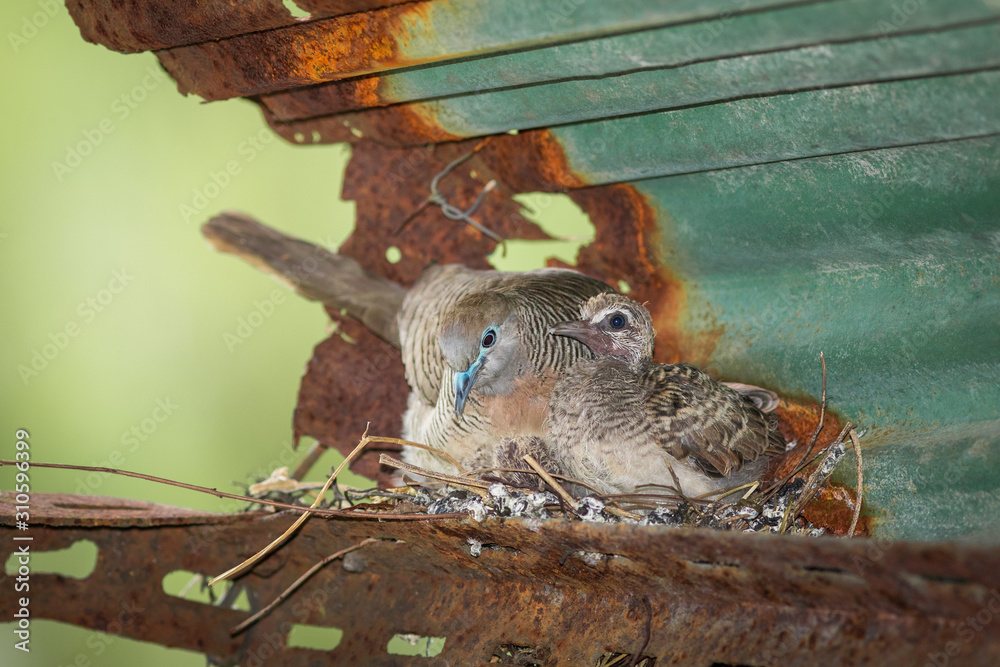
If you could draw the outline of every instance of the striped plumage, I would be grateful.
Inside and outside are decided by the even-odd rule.
[[[582,320],[564,323],[551,330],[560,336],[572,336],[588,344],[598,358],[579,362],[559,380],[551,396],[551,440],[569,474],[606,493],[629,493],[642,484],[674,485],[672,469],[685,495],[694,496],[744,483],[761,474],[765,456],[784,452],[784,444],[772,417],[759,409],[752,398],[722,384],[688,364],[658,364],[651,359],[653,330],[650,314],[642,305],[618,294],[606,294],[590,299],[581,310]]]
[[[276,231],[242,214],[224,213],[204,225],[204,234],[218,250],[233,253],[284,282],[306,298],[316,300],[359,321],[385,341],[401,349],[406,378],[412,390],[404,420],[404,437],[444,450],[470,467],[488,467],[531,452],[544,459],[544,423],[554,376],[589,351],[579,342],[546,336],[547,327],[576,315],[587,298],[611,288],[603,283],[570,270],[548,269],[519,273],[474,270],[458,265],[428,267],[411,290],[364,269],[354,260]],[[486,324],[503,325],[502,346],[512,364],[499,364],[497,355],[486,356],[460,416],[456,414],[455,372],[467,369]],[[441,458],[407,450],[403,455],[420,466],[446,471],[450,468]],[[446,327],[447,358],[438,338],[443,323]],[[490,322],[490,318],[504,313],[505,322]]]
[[[518,273],[473,270],[456,264],[429,268],[406,295],[397,319],[407,380],[412,390],[404,423],[404,438],[442,449],[469,467],[494,458],[492,452],[504,438],[527,436],[545,437],[549,395],[558,375],[578,360],[592,356],[585,346],[574,340],[546,335],[551,325],[575,316],[586,299],[611,289],[606,284],[571,270],[547,269]],[[456,414],[456,373],[466,370],[477,360],[482,333],[490,326],[499,334],[496,346],[484,355],[484,362],[461,414]],[[435,469],[449,469],[443,460],[419,449],[406,449],[403,456],[412,463]]]

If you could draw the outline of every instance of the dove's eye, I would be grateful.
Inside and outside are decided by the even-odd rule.
[[[617,313],[612,315],[609,321],[610,327],[613,329],[622,329],[625,325],[626,321],[624,315]]]
[[[485,331],[481,341],[482,348],[488,348],[492,347],[495,343],[497,338],[495,330],[491,328]]]

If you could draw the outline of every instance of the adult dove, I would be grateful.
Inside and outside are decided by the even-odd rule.
[[[353,260],[283,234],[240,214],[224,213],[205,224],[202,231],[216,249],[238,255],[287,283],[308,299],[318,300],[362,322],[376,335],[400,349],[410,393],[403,421],[403,438],[444,451],[467,468],[492,467],[524,452],[544,454],[550,393],[558,377],[577,360],[593,356],[583,344],[571,339],[548,336],[550,326],[578,315],[580,307],[592,296],[612,289],[603,282],[567,269],[542,269],[520,273],[470,269],[460,265],[430,266],[409,290],[364,269]],[[403,459],[425,468],[454,473],[456,469],[445,459],[423,450],[406,447]]]
[[[429,267],[405,296],[398,317],[402,356],[408,381],[412,389],[404,422],[404,437],[444,450],[468,468],[492,467],[505,458],[496,448],[512,439],[531,443],[537,451],[547,439],[547,422],[550,395],[559,377],[578,360],[592,356],[586,347],[573,339],[548,336],[548,328],[577,314],[588,298],[611,289],[605,283],[567,269],[542,269],[525,272],[478,271],[458,265]],[[413,449],[403,451],[407,461],[439,470],[443,464],[431,453]]]

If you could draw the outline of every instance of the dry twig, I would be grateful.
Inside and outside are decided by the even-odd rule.
[[[300,516],[285,532],[253,556],[243,562],[211,580],[209,586],[234,576],[255,564],[283,543],[296,532],[299,527],[309,518],[311,512],[307,511]],[[336,479],[339,474],[356,455],[370,442],[377,439],[367,436],[368,429],[366,425],[366,429],[357,447],[347,456],[330,477],[317,496],[314,502],[309,509],[314,509],[320,502],[323,496]]]
[[[386,454],[380,454],[380,464],[421,476],[442,481],[449,484],[466,488],[485,498],[488,494],[484,491],[489,488],[490,483],[484,482],[466,477],[447,474],[429,470],[393,458]]]
[[[809,457],[815,445],[824,424],[827,398],[827,375],[824,352],[820,351],[820,357],[822,368],[822,382],[821,405],[820,416],[816,427],[810,439],[809,445],[803,458],[803,460]]]
[[[642,656],[642,652],[645,651],[648,646],[651,636],[652,609],[648,597],[643,597],[642,600],[647,614],[647,618],[644,629],[644,640],[640,648],[633,656],[629,664],[629,667],[635,667]]]
[[[823,472],[827,461],[833,456],[835,447],[841,443],[852,428],[852,424],[847,422],[839,435],[821,453],[823,457],[820,463],[811,474],[802,490],[800,497],[794,504],[794,508],[786,512],[786,518],[783,522],[783,528],[787,526],[787,518],[794,520],[801,512],[805,506],[814,496],[820,485],[829,475],[831,471]]]
[[[858,523],[862,507],[863,499],[863,471],[862,456],[860,444],[856,431],[852,428],[849,433],[853,446],[856,457],[857,491],[854,513],[848,532],[847,537],[853,537]]]
[[[783,487],[811,463],[809,457],[815,447],[824,424],[827,398],[827,374],[824,354],[821,350],[820,355],[822,370],[822,389],[819,420],[810,438],[806,451],[791,472],[779,481],[772,484],[762,497],[762,502],[767,502]]]
[[[58,464],[32,461],[32,467],[75,470],[86,472],[97,472],[118,475],[186,489],[222,498],[269,506],[278,509],[309,513],[327,517],[362,518],[364,513],[332,509],[313,508],[262,498],[224,492],[211,488],[200,486],[147,474],[99,466],[87,466],[71,464]],[[380,520],[423,520],[449,518],[460,516],[456,514],[423,515],[379,513],[371,516]],[[0,467],[17,465],[15,461],[0,459]]]
[[[574,510],[579,509],[579,503],[545,470],[541,466],[531,455],[525,455],[523,459],[545,482],[549,484],[562,499]]]
[[[291,476],[292,480],[293,479],[302,481],[309,472],[321,456],[326,452],[327,448],[324,444],[319,441],[315,441],[310,447],[306,454],[296,467]]]
[[[288,587],[276,598],[270,603],[247,619],[230,630],[230,635],[236,635],[249,627],[268,614],[279,605],[318,571],[334,560],[377,540],[376,538],[368,538],[360,542],[326,557],[314,565]]]
[[[507,468],[496,467],[492,468],[481,468],[470,471],[467,474],[471,476],[487,473],[501,473],[499,472],[537,474],[537,471],[518,468]],[[561,474],[549,472],[549,475],[558,480],[580,486],[587,489],[596,495],[600,495],[599,491],[591,485],[578,479]],[[515,485],[503,482],[507,486],[511,486],[515,488],[522,488]]]

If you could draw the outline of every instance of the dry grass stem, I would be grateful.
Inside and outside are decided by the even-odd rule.
[[[688,502],[688,497],[684,493],[678,477],[672,466],[668,460],[667,466],[673,480],[675,486],[674,489],[679,497],[685,502]]]
[[[579,509],[579,503],[546,471],[541,466],[531,455],[525,455],[523,459],[542,479],[552,487],[555,491],[571,508],[575,510]]]
[[[852,428],[849,433],[856,457],[857,491],[854,513],[848,532],[847,537],[853,537],[859,520],[863,501],[863,466],[861,449],[859,439],[856,431]]]
[[[427,451],[451,464],[460,474],[465,475],[469,474],[467,470],[455,459],[446,452],[440,449],[428,446],[424,444],[397,438],[383,437],[373,438],[373,439],[382,442],[397,444],[418,448]]]
[[[297,518],[295,522],[281,535],[256,554],[243,562],[211,580],[209,586],[229,578],[245,570],[258,562],[291,537],[310,516],[310,512],[307,511]],[[368,443],[378,439],[368,437],[368,428],[367,426],[361,440],[354,450],[348,455],[329,478],[326,483],[309,509],[314,509],[320,503],[323,496],[334,482],[339,474],[348,464]]]
[[[821,350],[820,355],[822,370],[822,382],[821,405],[820,416],[816,427],[812,435],[806,452],[803,459],[808,458],[816,444],[819,435],[824,424],[827,396],[827,373],[824,354]]]
[[[468,489],[484,497],[488,495],[485,490],[489,488],[489,483],[462,476],[451,475],[430,470],[401,461],[383,453],[380,457],[380,464],[414,474],[444,482],[448,484]]]
[[[473,470],[468,473],[470,475],[477,475],[494,472],[526,473],[538,475],[537,471],[518,468],[505,468],[496,467],[492,468],[482,468]],[[548,473],[554,478],[558,480],[580,486],[587,489],[597,495],[601,493],[594,487],[581,480],[561,474],[555,473]]]
[[[262,498],[219,491],[219,490],[146,474],[98,466],[87,466],[71,464],[58,464],[32,461],[32,467],[62,469],[113,474],[181,488],[222,498],[246,502],[250,504],[265,505],[276,509],[310,513],[327,517],[341,517],[360,518],[361,513],[334,509],[309,508],[299,505]],[[378,520],[396,519],[400,520],[433,519],[447,518],[447,515],[438,515],[417,517],[410,515],[397,515],[385,513],[377,513]],[[0,467],[17,465],[14,461],[0,459]]]
[[[851,422],[847,422],[839,436],[816,457],[823,456],[819,464],[808,478],[800,496],[791,512],[791,516],[793,519],[799,515],[807,503],[812,500],[821,485],[829,476],[832,470],[828,470],[824,475],[824,470],[828,461],[835,455],[837,446],[842,443],[847,434],[852,428]]]
[[[378,541],[374,538],[368,538],[360,542],[326,557],[314,565],[288,587],[276,598],[266,606],[230,630],[230,635],[236,635],[254,624],[269,613],[280,604],[317,572],[332,561],[342,557],[346,554],[361,548],[367,544]]]

